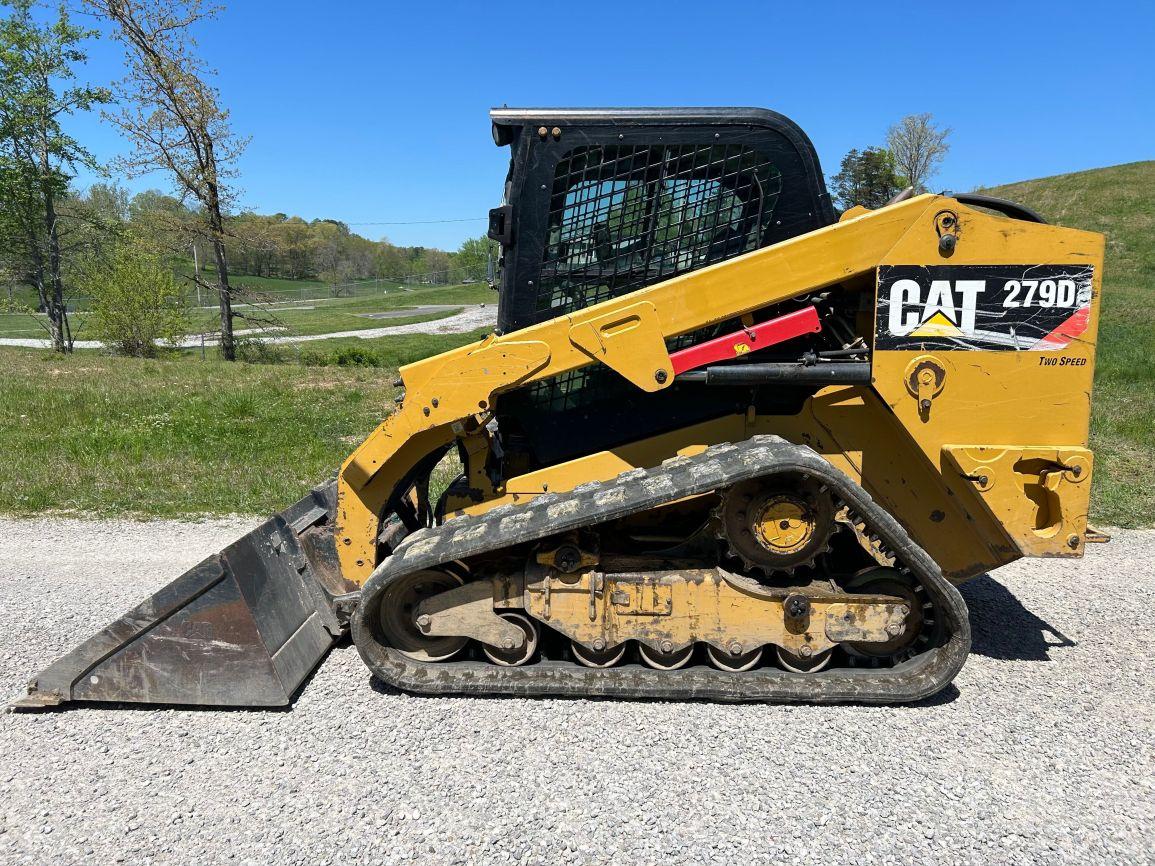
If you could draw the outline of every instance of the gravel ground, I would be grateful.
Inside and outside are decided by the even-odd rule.
[[[374,687],[351,646],[337,648],[288,712],[86,709],[42,715],[0,715],[0,863],[473,863],[907,863],[1155,863],[1155,724],[1150,666],[1155,648],[1155,532],[1121,532],[1081,562],[1037,561],[1013,565],[964,587],[975,629],[975,652],[948,693],[919,707],[876,708],[417,698]],[[29,675],[174,575],[247,529],[243,522],[191,524],[0,520],[0,690],[15,695]]]

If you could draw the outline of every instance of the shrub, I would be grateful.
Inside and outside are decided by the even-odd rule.
[[[292,361],[290,353],[280,346],[264,341],[247,337],[241,337],[234,340],[236,360],[256,364],[283,364]]]
[[[355,346],[339,348],[333,355],[333,362],[336,366],[345,367],[381,367],[382,363],[380,356],[366,348]]]
[[[93,299],[92,315],[87,323],[93,335],[116,354],[148,358],[155,357],[165,349],[176,347],[189,332],[189,318],[185,294],[171,270],[163,265],[159,257],[138,242],[126,241],[118,246],[106,266],[97,269],[88,276],[86,288]]]
[[[303,366],[312,367],[326,367],[332,365],[332,359],[330,354],[314,350],[308,350],[300,352],[299,361]]]

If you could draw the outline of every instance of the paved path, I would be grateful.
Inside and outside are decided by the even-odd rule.
[[[463,309],[461,305],[429,306],[391,311],[388,317],[408,318],[445,310],[461,310],[461,312],[438,320],[402,325],[335,332],[313,335],[280,335],[270,332],[277,329],[246,329],[234,331],[235,336],[248,336],[260,341],[275,344],[289,344],[347,337],[369,339],[397,334],[418,333],[438,334],[463,333],[496,325],[497,307],[492,305],[469,306]],[[46,339],[18,338],[0,338],[0,346],[51,349],[51,342]],[[78,349],[99,349],[104,347],[100,341],[76,340],[73,346]],[[184,348],[199,348],[202,344],[200,335],[186,338],[180,345]],[[218,339],[214,336],[205,338],[204,345],[216,345]],[[385,318],[386,314],[375,314],[374,318]]]
[[[0,346],[45,349],[52,349],[51,340],[36,338],[0,338]],[[103,342],[92,340],[75,340],[73,344],[75,349],[100,349],[104,347]],[[198,348],[201,344],[201,339],[199,335],[186,338],[180,345],[184,348]],[[234,336],[239,337],[267,333],[267,330],[255,329],[234,330]],[[217,341],[213,338],[205,341],[205,345],[215,345]]]
[[[298,335],[272,336],[261,339],[265,342],[276,344],[296,343],[347,337],[366,339],[393,335],[414,333],[439,334],[464,333],[485,328],[491,328],[496,324],[497,306],[474,306],[465,308],[458,314],[431,321],[401,325],[337,332],[318,335]]]
[[[372,313],[357,314],[363,318],[378,319],[407,318],[417,316],[423,316],[435,313],[451,311],[458,311],[462,309],[462,305],[424,305]]]

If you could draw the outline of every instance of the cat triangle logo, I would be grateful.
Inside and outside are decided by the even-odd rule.
[[[941,310],[936,312],[909,335],[916,337],[960,337],[962,333],[956,324],[951,321]]]
[[[934,338],[958,338],[974,334],[975,330],[979,296],[986,292],[986,280],[958,280],[934,279],[926,289],[915,279],[905,278],[896,280],[890,288],[887,316],[890,335],[897,337]]]

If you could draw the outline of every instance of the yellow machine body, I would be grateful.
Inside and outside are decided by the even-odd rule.
[[[387,499],[418,460],[439,446],[461,439],[470,458],[466,469],[473,484],[487,493],[483,501],[458,503],[460,513],[473,513],[661,463],[672,456],[699,453],[711,444],[771,433],[810,447],[863,486],[932,556],[955,583],[1025,556],[1077,556],[1082,554],[1093,465],[1088,433],[1104,243],[1099,234],[1000,217],[940,196],[924,195],[875,211],[850,212],[834,225],[504,336],[498,336],[401,368],[406,399],[345,462],[339,477],[336,539],[343,577],[362,585],[377,564],[379,518]],[[1054,351],[894,351],[874,346],[871,385],[821,388],[795,415],[735,414],[509,478],[495,490],[484,476],[487,413],[500,393],[592,363],[607,365],[645,393],[673,383],[666,339],[836,284],[859,289],[866,300],[860,315],[875,318],[877,273],[886,266],[999,266],[1025,263],[1092,267],[1093,291],[1082,332]],[[940,245],[943,213],[951,214],[956,244],[946,259]]]
[[[1104,251],[1103,236],[1047,224],[1021,206],[973,195],[899,197],[879,209],[852,208],[836,220],[812,148],[798,128],[770,112],[693,109],[554,113],[557,125],[536,122],[539,112],[494,111],[495,142],[514,145],[504,205],[492,212],[490,232],[503,251],[500,321],[511,330],[401,368],[402,401],[345,461],[337,477],[190,570],[36,676],[15,708],[38,709],[76,700],[271,707],[288,703],[319,661],[348,632],[373,675],[395,687],[421,693],[876,703],[921,700],[949,684],[970,652],[970,620],[958,583],[1024,556],[1081,556],[1094,470],[1088,435]],[[430,491],[434,468],[455,454],[461,465],[445,491]]]

